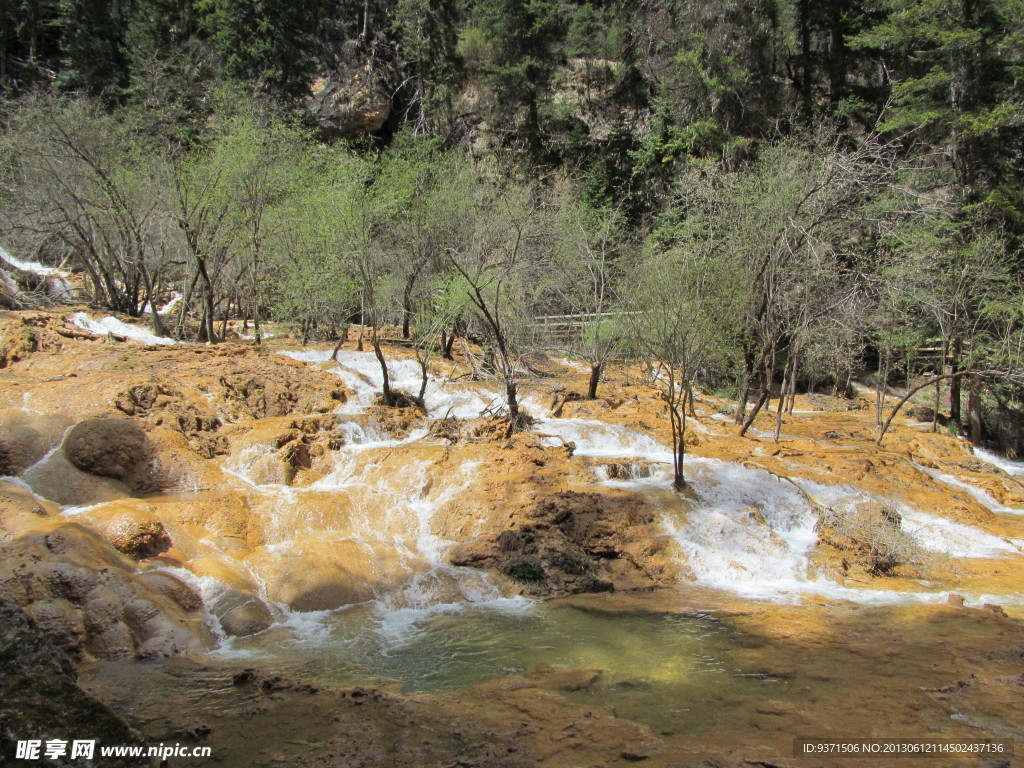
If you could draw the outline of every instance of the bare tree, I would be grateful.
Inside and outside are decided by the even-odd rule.
[[[530,316],[530,305],[534,289],[543,274],[548,252],[543,246],[549,235],[541,226],[542,218],[532,190],[513,185],[501,191],[483,182],[467,179],[464,186],[466,207],[463,230],[455,245],[447,249],[447,257],[453,268],[465,282],[465,293],[495,354],[496,369],[504,384],[506,405],[512,431],[527,425],[528,417],[520,410],[517,388],[518,360]]]

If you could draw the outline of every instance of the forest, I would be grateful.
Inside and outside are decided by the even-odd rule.
[[[686,420],[694,386],[736,400],[733,417],[744,431],[773,397],[779,397],[779,425],[797,390],[845,391],[867,371],[877,385],[877,423],[882,431],[887,388],[931,402],[933,426],[1024,454],[1024,112],[1024,6],[1017,0],[724,0],[488,0],[449,2],[434,0],[9,0],[0,13],[0,239],[11,253],[82,273],[93,305],[153,322],[155,333],[217,343],[233,317],[252,324],[257,345],[267,320],[288,324],[303,341],[335,341],[351,323],[382,365],[386,405],[418,397],[389,387],[381,334],[399,329],[426,369],[431,355],[450,356],[455,338],[470,337],[485,349],[478,370],[502,380],[509,418],[518,423],[517,379],[530,375],[530,353],[555,347],[591,365],[590,398],[609,360],[642,360],[665,389],[677,444],[676,483],[681,485]],[[53,300],[24,284],[11,301],[25,307]],[[172,325],[156,310],[180,296]]]

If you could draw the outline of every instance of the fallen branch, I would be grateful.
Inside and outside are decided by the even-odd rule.
[[[936,375],[927,381],[912,388],[903,396],[894,408],[885,422],[881,427],[879,436],[876,441],[876,445],[881,446],[884,437],[894,418],[906,402],[916,393],[943,380],[958,378],[969,375],[984,376],[983,372],[968,370],[964,370],[951,373]]]

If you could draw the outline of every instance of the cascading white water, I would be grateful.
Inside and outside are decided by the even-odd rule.
[[[469,605],[505,611],[525,610],[532,602],[519,597],[507,598],[485,572],[448,565],[443,556],[453,543],[434,534],[433,517],[472,483],[476,463],[464,462],[455,473],[446,472],[443,487],[434,488],[429,475],[434,462],[428,459],[406,460],[398,466],[394,459],[385,467],[394,447],[423,441],[429,430],[421,426],[402,439],[393,439],[379,424],[354,419],[341,421],[336,428],[343,435],[343,446],[332,455],[333,468],[304,488],[288,488],[270,447],[250,446],[225,461],[225,470],[241,478],[262,500],[267,540],[261,550],[269,556],[300,561],[305,556],[318,557],[325,542],[356,549],[365,554],[353,556],[373,565],[372,604],[379,630],[392,643],[407,642],[429,616],[458,611]],[[372,353],[340,351],[335,362],[327,350],[282,351],[294,360],[327,365],[343,380],[352,395],[338,413],[355,417],[373,404],[383,382],[379,363]],[[431,375],[424,397],[429,419],[477,417],[499,397],[483,388],[452,385]],[[417,393],[421,383],[421,368],[416,360],[398,359],[387,362],[392,388]],[[278,601],[283,625],[294,623],[294,612]],[[249,558],[250,566],[262,580],[259,558]],[[320,514],[326,506],[331,506],[330,514]]]
[[[72,318],[72,322],[77,326],[91,333],[103,336],[111,333],[133,339],[148,345],[163,345],[167,346],[177,344],[175,340],[170,338],[157,336],[144,328],[126,323],[112,316],[106,316],[98,320],[91,317],[86,312],[76,312]]]
[[[914,464],[920,470],[936,480],[946,485],[963,490],[969,494],[983,506],[993,512],[1008,514],[1024,514],[1024,509],[1012,508],[1002,504],[986,491],[962,481],[952,475],[918,464]]]
[[[177,291],[173,291],[171,299],[167,303],[160,307],[156,308],[157,314],[163,315],[171,313],[183,299],[183,295]]]
[[[1013,476],[1020,476],[1024,475],[1024,462],[1010,460],[1000,455],[981,448],[975,448],[974,453],[976,457],[1000,469]]]
[[[596,420],[569,418],[542,418],[537,421],[534,430],[543,435],[542,445],[555,447],[570,442],[576,444],[574,455],[585,457],[630,458],[640,458],[671,463],[672,455],[668,448],[662,445],[648,435],[625,427]]]
[[[47,267],[37,262],[25,261],[13,256],[0,246],[0,259],[15,269],[34,274],[46,279],[49,284],[49,293],[60,299],[73,299],[74,289],[69,280],[70,274],[62,269]],[[8,276],[4,275],[4,282],[13,292],[17,292],[17,286]]]
[[[910,593],[845,587],[808,571],[810,553],[816,541],[817,510],[799,489],[766,471],[729,462],[691,456],[686,459],[686,477],[698,501],[691,506],[671,491],[670,451],[647,434],[603,422],[580,419],[541,419],[535,427],[549,446],[571,441],[577,445],[575,455],[598,458],[643,459],[662,469],[634,479],[608,479],[607,468],[598,465],[596,475],[608,486],[631,489],[646,494],[659,493],[665,529],[680,548],[685,564],[698,583],[735,592],[744,596],[780,600],[798,600],[809,594],[861,602],[936,602],[945,599],[945,593]],[[870,501],[881,501],[901,512],[905,529],[922,547],[958,558],[976,558],[1018,554],[1013,546],[990,534],[887,500],[875,499],[849,486],[829,486],[800,479],[802,489],[829,506],[842,507]]]
[[[312,485],[296,489],[280,484],[254,485],[250,480],[259,474],[258,463],[274,457],[253,446],[238,454],[234,473],[250,481],[251,506],[263,520],[264,543],[244,562],[251,580],[278,585],[261,596],[276,606],[280,626],[305,627],[285,601],[281,591],[282,563],[309,563],[308,570],[342,568],[352,570],[351,593],[369,601],[379,630],[393,644],[405,642],[416,634],[420,625],[434,615],[459,611],[470,605],[506,611],[525,609],[530,601],[505,597],[491,577],[482,571],[450,566],[444,556],[454,542],[444,540],[435,533],[435,517],[472,484],[478,462],[464,461],[454,472],[446,468],[443,484],[434,482],[432,458],[395,458],[392,446],[407,441],[378,440],[382,432],[352,428],[353,436],[369,437],[369,441],[345,446],[336,453],[334,469]]]
[[[428,415],[432,418],[478,418],[485,409],[499,402],[499,396],[484,388],[455,385],[430,375],[424,398]],[[340,409],[340,413],[357,414],[373,404],[375,396],[381,391],[383,380],[381,368],[373,353],[365,352],[339,351],[336,363],[332,362],[332,370],[342,378],[354,396]],[[418,395],[422,375],[419,363],[412,359],[404,358],[387,361],[391,388]],[[322,350],[284,351],[280,353],[297,360],[321,364],[331,362],[331,352]]]

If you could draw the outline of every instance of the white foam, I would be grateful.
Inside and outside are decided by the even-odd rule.
[[[47,267],[37,262],[20,260],[1,247],[0,248],[0,257],[14,268],[44,277],[58,277],[65,278],[70,275],[66,271],[52,267]]]
[[[17,284],[6,271],[0,269],[0,279],[10,295],[16,295],[20,290]]]
[[[667,530],[679,546],[697,582],[751,597],[793,601],[811,595],[867,603],[940,602],[946,596],[932,593],[907,593],[846,587],[809,572],[809,555],[817,540],[817,510],[797,487],[763,470],[701,457],[689,457],[686,461],[686,478],[699,500],[696,508],[681,516],[668,515],[664,521]],[[602,484],[647,493],[671,488],[671,452],[648,435],[604,422],[578,419],[543,419],[536,430],[552,435],[543,439],[550,446],[571,440],[577,444],[576,455],[612,458],[641,458],[667,465],[649,477],[627,480],[604,480]],[[940,544],[931,535],[943,527],[942,550],[963,557],[983,557],[1007,551],[1010,547],[994,536],[932,516],[908,511],[905,515],[924,537],[923,546]],[[849,486],[827,486],[801,479],[800,487],[824,504],[839,505],[869,499]]]
[[[898,512],[901,518],[903,530],[913,538],[917,544],[931,551],[959,558],[985,558],[1015,552],[1014,548],[1002,539],[979,529],[913,508],[897,500],[876,497],[849,486],[827,486],[800,480],[801,485],[808,488],[819,501],[829,506],[838,507],[848,506],[852,503],[878,502]]]
[[[415,607],[411,606],[395,609],[379,608],[376,614],[377,632],[389,647],[394,648],[405,646],[417,640],[425,631],[424,625],[432,618],[438,615],[462,612],[471,606],[475,608],[483,608],[507,614],[524,614],[535,608],[537,602],[521,596],[507,597],[500,597],[435,604]]]
[[[675,540],[696,583],[749,597],[794,603],[812,596],[870,604],[933,603],[944,601],[948,593],[894,591],[846,587],[810,571],[810,554],[817,540],[817,510],[798,488],[763,470],[696,456],[687,460],[687,480],[699,500],[693,509],[669,511],[662,521],[666,531]],[[906,532],[924,547],[960,558],[1000,556],[1016,551],[999,538],[973,528],[901,506]],[[801,489],[828,506],[842,506],[871,499],[868,495],[847,486],[828,486],[800,479]],[[666,469],[659,476],[630,481],[609,481],[605,484],[649,492],[660,485],[667,492],[672,474]]]
[[[555,358],[555,362],[577,373],[590,373],[592,367],[588,364],[567,357]]]
[[[972,607],[980,607],[986,604],[999,605],[1024,606],[1024,595],[1019,594],[992,594],[985,593],[975,595],[965,594],[965,605]]]
[[[113,334],[126,337],[140,342],[147,345],[173,345],[177,343],[174,339],[160,337],[139,326],[128,324],[112,316],[106,316],[98,320],[92,318],[84,312],[76,312],[71,321],[77,326],[91,333],[102,335]]]
[[[263,331],[261,328],[261,340],[265,340],[276,337],[275,333],[267,331]],[[249,334],[245,334],[239,333],[238,338],[242,340],[255,340],[255,332]]]
[[[109,502],[99,502],[92,504],[67,506],[62,508],[60,514],[63,517],[75,517],[90,512],[103,506]]]
[[[252,487],[274,487],[287,486],[289,482],[288,469],[283,460],[277,457],[275,447],[262,444],[254,444],[246,447],[237,453],[230,455],[221,467],[224,471],[240,479]]]
[[[183,297],[181,293],[174,291],[172,294],[172,298],[165,304],[157,309],[157,314],[163,315],[169,313],[179,304]]]

